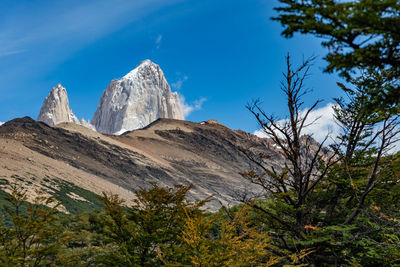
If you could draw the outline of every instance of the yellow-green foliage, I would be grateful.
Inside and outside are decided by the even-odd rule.
[[[63,261],[62,253],[63,245],[68,241],[68,236],[63,234],[63,230],[59,227],[57,217],[57,205],[52,198],[40,196],[35,199],[33,204],[29,204],[25,208],[27,197],[27,192],[20,188],[16,186],[12,186],[12,193],[5,199],[10,203],[5,209],[11,220],[13,226],[9,227],[0,224],[0,266],[51,266]],[[53,205],[53,208],[44,207]]]
[[[290,255],[285,251],[280,250],[277,254],[278,249],[272,245],[271,239],[266,232],[261,232],[254,226],[250,226],[250,213],[251,209],[248,207],[242,207],[234,216],[232,219],[222,219],[217,221],[217,217],[206,216],[203,214],[197,214],[193,217],[186,213],[186,222],[180,238],[183,242],[182,247],[186,255],[190,260],[190,265],[197,266],[271,266],[289,264],[285,266],[302,266],[297,264],[298,260],[304,257],[305,253],[301,253]],[[213,228],[219,223],[220,230],[217,235],[213,234]],[[179,262],[163,262],[170,266],[179,266]],[[164,255],[160,253],[161,258]]]
[[[274,256],[270,251],[272,248],[269,242],[270,240],[266,234],[258,232],[254,227],[250,227],[247,221],[248,210],[244,208],[238,212],[231,221],[222,221],[220,236],[214,239],[210,233],[211,228],[214,221],[203,216],[187,217],[186,223],[181,237],[188,249],[187,251],[190,256],[191,261],[193,265],[198,266],[258,266],[265,265],[269,266],[280,261],[279,257]]]

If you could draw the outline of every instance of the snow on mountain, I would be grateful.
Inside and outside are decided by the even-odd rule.
[[[3,123],[4,125],[4,122],[0,122],[0,127]]]
[[[98,132],[109,134],[120,134],[124,132],[144,127],[148,125],[159,118],[184,119],[180,104],[179,98],[176,92],[172,93],[168,84],[160,67],[149,60],[146,60],[141,63],[133,70],[120,79],[112,81],[104,92],[98,106],[93,118],[92,123]]]
[[[59,84],[51,90],[49,94],[44,101],[41,108],[40,113],[36,121],[41,121],[51,126],[57,125],[57,124],[65,122],[70,122],[79,124],[79,121],[72,111],[69,107],[68,95],[65,88],[60,84]]]

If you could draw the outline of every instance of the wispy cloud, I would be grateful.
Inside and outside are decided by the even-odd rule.
[[[182,1],[183,0],[141,0],[133,1],[113,0],[81,1],[73,0],[68,2],[58,1],[47,1],[42,4],[36,3],[26,3],[22,5],[17,5],[8,13],[2,15],[0,27],[0,42],[2,45],[0,55],[11,55],[19,53],[26,50],[35,50],[35,48],[46,47],[50,50],[56,50],[58,57],[80,48],[88,43],[120,29],[162,7]],[[161,42],[162,36],[157,37],[157,42]],[[3,6],[0,2],[0,10]]]
[[[160,47],[163,36],[162,36],[160,33],[156,39],[155,44],[156,42],[156,48],[159,49]]]
[[[171,84],[172,88],[175,90],[181,90],[183,83],[188,80],[188,76],[183,76],[185,77],[180,78],[175,82]]]
[[[23,50],[21,49],[19,50],[10,50],[0,51],[0,57],[12,56],[13,55],[24,53],[27,50]]]
[[[201,98],[191,103],[187,103],[184,96],[181,94],[179,94],[180,105],[184,116],[185,118],[194,111],[201,110],[202,108],[203,103],[208,99],[204,98]]]
[[[309,125],[304,129],[303,134],[312,135],[315,140],[321,143],[327,135],[331,136],[328,139],[326,144],[332,143],[335,137],[339,134],[340,130],[340,126],[336,122],[334,116],[333,103],[328,103],[327,105],[321,108],[314,110],[310,112],[306,122]],[[266,134],[262,130],[258,130],[253,133],[260,137],[266,137]],[[300,115],[304,116],[308,109],[300,111]],[[280,124],[285,123],[288,120],[282,120],[277,122]]]

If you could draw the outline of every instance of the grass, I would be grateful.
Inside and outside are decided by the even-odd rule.
[[[65,207],[68,212],[72,214],[89,212],[103,209],[98,195],[88,190],[84,189],[69,182],[58,179],[54,179],[47,177],[43,179],[46,183],[43,185],[52,196]],[[9,181],[4,178],[0,178],[0,219],[8,226],[12,226],[10,215],[6,211],[6,209],[13,209],[12,204],[7,199],[11,196],[5,191],[1,187],[9,185]],[[25,184],[31,184],[23,178],[13,174],[13,177],[17,182],[21,182]],[[26,213],[26,210],[29,205],[29,202],[23,202],[21,213]],[[72,198],[67,195],[73,193],[86,200],[85,201]]]
[[[101,209],[102,205],[98,195],[90,191],[77,186],[72,183],[65,181],[57,179],[51,179],[51,185],[45,186],[52,191],[51,193],[55,199],[61,203],[70,213],[74,213],[92,211]],[[87,201],[72,198],[67,194],[73,193],[81,197]]]

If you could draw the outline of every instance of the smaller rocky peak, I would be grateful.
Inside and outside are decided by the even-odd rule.
[[[53,87],[49,94],[44,101],[41,108],[40,113],[37,120],[45,123],[49,125],[49,126],[53,126],[60,123],[65,122],[79,123],[79,121],[70,108],[69,105],[68,97],[66,89],[59,83],[56,87]]]

